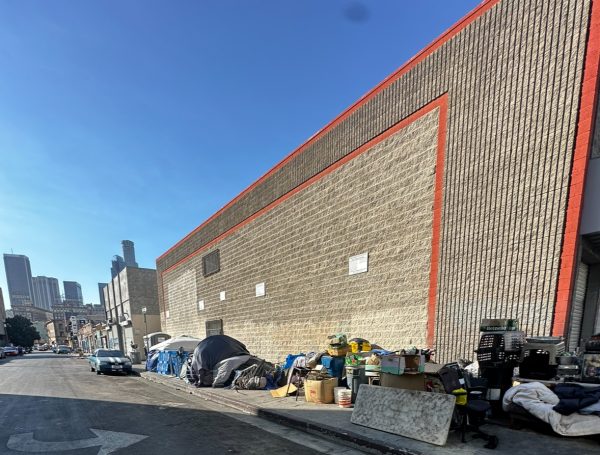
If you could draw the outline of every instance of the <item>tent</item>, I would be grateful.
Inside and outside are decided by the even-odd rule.
[[[192,383],[198,385],[211,386],[213,381],[213,371],[221,361],[232,358],[242,356],[251,356],[244,344],[226,335],[213,335],[202,340],[195,349],[193,354],[191,366],[190,377]]]
[[[198,338],[185,336],[181,336],[179,337],[173,338],[166,340],[151,347],[149,351],[164,351],[168,350],[177,351],[181,346],[185,352],[193,352],[198,345],[202,340]]]

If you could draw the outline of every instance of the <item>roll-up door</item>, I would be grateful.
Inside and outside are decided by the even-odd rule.
[[[582,262],[581,261],[578,265],[575,282],[571,312],[569,332],[568,349],[569,351],[573,351],[578,347],[581,334],[581,330],[587,282],[588,274],[588,265]]]

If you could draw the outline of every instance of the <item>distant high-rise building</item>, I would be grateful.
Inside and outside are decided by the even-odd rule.
[[[4,254],[4,262],[8,288],[8,292],[11,306],[28,305],[35,305],[30,263],[29,259],[26,255]]]
[[[105,307],[104,288],[109,284],[107,283],[98,283],[99,297],[100,304],[104,309]]]
[[[72,281],[63,281],[64,295],[64,300],[68,302],[77,302],[83,305],[83,299],[81,287],[79,283]]]
[[[126,267],[124,259],[120,256],[116,254],[113,258],[112,262],[111,273],[112,278],[114,278]]]
[[[139,267],[135,259],[135,255],[134,242],[129,240],[123,240],[122,243],[123,256],[126,267]]]
[[[58,279],[51,277],[39,276],[32,278],[33,289],[34,293],[35,304],[37,307],[50,310],[53,305],[61,302]]]
[[[5,326],[6,314],[3,297],[2,288],[0,288],[0,345],[4,345],[7,341],[7,336]]]

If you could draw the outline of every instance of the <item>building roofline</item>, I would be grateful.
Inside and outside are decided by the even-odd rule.
[[[503,0],[485,0],[477,6],[427,46],[407,61],[395,71],[369,91],[308,139],[239,194],[233,199],[189,233],[156,259],[157,263],[181,245],[210,222],[218,217],[226,210],[273,174],[294,157],[302,153],[306,147],[321,137],[376,95],[418,64],[474,21],[497,4]]]

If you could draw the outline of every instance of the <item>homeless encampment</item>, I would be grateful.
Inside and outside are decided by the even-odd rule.
[[[158,364],[160,352],[165,351],[182,351],[185,353],[191,353],[201,341],[200,339],[186,335],[182,335],[175,338],[171,338],[152,346],[147,353],[146,368],[147,371],[156,372]]]

